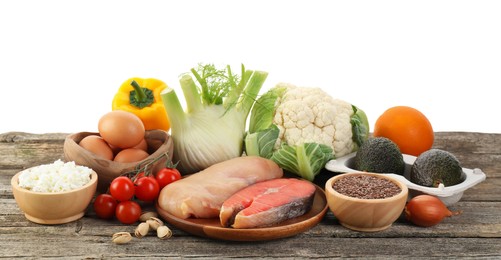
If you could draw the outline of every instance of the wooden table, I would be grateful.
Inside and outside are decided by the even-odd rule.
[[[445,220],[437,226],[426,228],[417,227],[410,224],[402,217],[387,230],[373,233],[356,232],[343,228],[336,221],[329,211],[321,223],[308,231],[292,237],[278,240],[255,242],[228,242],[196,237],[173,227],[174,236],[169,240],[161,240],[153,236],[137,239],[126,245],[116,245],[111,242],[111,235],[116,232],[123,231],[133,232],[135,226],[122,225],[117,221],[108,221],[98,220],[90,208],[85,217],[77,221],[61,225],[39,225],[26,220],[13,198],[10,183],[11,177],[20,170],[33,166],[52,162],[63,156],[64,133],[44,134],[39,135],[15,132],[0,134],[0,256],[4,258],[22,257],[27,258],[55,258],[62,257],[66,259],[99,258],[263,258],[330,258],[345,257],[378,259],[411,257],[416,258],[455,258],[460,257],[501,258],[501,134],[466,133],[462,132],[440,132],[436,134],[435,147],[449,151],[456,155],[464,168],[481,168],[486,174],[488,179],[465,192],[461,200],[450,209],[462,210],[462,214]],[[315,180],[320,186],[331,174],[325,171]]]

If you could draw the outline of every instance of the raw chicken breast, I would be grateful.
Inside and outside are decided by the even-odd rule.
[[[200,218],[218,218],[221,206],[225,200],[238,191],[252,184],[263,181],[282,177],[283,173],[282,169],[273,161],[263,158],[255,156],[246,156],[232,159],[213,165],[204,170],[172,183],[163,188],[160,193],[158,200],[158,204],[162,209],[175,216],[184,219],[191,217]]]
[[[303,215],[311,209],[316,188],[312,183],[304,180],[290,178],[290,179],[281,178],[257,183],[239,191],[226,200],[221,207],[220,216],[221,225],[225,227],[244,228],[264,227],[276,224],[288,219]]]

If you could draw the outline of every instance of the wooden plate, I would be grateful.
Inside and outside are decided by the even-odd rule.
[[[324,216],[328,208],[324,191],[320,187],[316,186],[316,192],[311,210],[303,215],[292,219],[287,220],[276,225],[264,228],[240,229],[228,228],[222,227],[218,218],[204,219],[199,219],[193,218],[183,219],[173,216],[166,211],[160,208],[157,203],[156,207],[158,214],[166,221],[178,228],[184,231],[197,236],[206,237],[223,240],[236,241],[260,241],[278,239],[292,236],[306,231],[318,224]]]

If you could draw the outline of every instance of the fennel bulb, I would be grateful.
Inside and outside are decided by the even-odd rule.
[[[196,173],[216,163],[231,159],[242,155],[244,138],[246,131],[246,122],[250,111],[268,74],[268,72],[247,70],[242,64],[240,76],[233,74],[229,66],[222,70],[216,69],[213,64],[200,65],[189,73],[182,75],[180,79],[180,83],[185,99],[187,107],[185,112],[174,89],[167,87],[161,94],[162,100],[171,124],[171,135],[174,145],[174,161],[178,162],[178,169],[184,174]]]

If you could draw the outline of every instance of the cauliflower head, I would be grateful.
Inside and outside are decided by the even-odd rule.
[[[309,142],[324,144],[330,146],[333,150],[333,155],[339,157],[347,154],[353,151],[354,147],[354,143],[352,140],[352,126],[349,120],[354,113],[351,104],[339,99],[335,99],[330,96],[320,88],[313,88],[299,87],[289,84],[281,84],[276,86],[286,88],[284,95],[276,105],[275,114],[273,120],[273,124],[277,125],[280,131],[276,147],[277,149],[283,141],[290,145],[298,145]]]
[[[335,99],[319,88],[298,87],[294,85],[285,83],[279,83],[259,98],[256,102],[251,112],[249,130],[245,142],[246,154],[251,155],[257,155],[273,160],[283,168],[304,178],[312,181],[329,160],[342,156],[357,150],[360,145],[366,140],[369,134],[369,127],[367,117],[363,111],[343,100]]]

